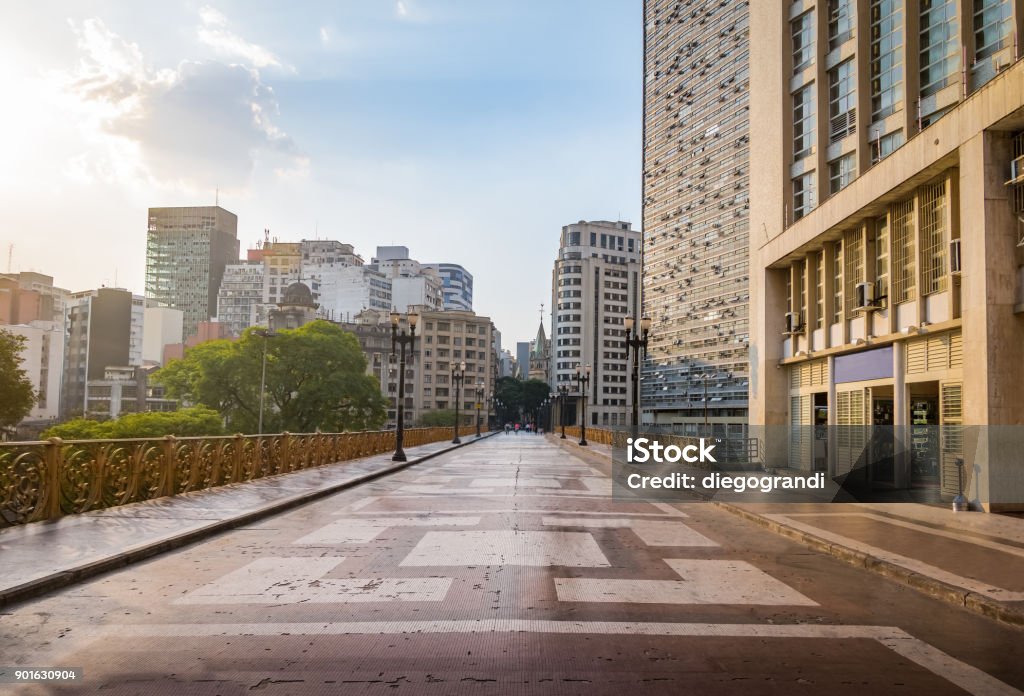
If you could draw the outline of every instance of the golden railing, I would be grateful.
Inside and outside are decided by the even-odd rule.
[[[280,434],[256,436],[188,437],[169,436],[151,439],[89,440],[65,441],[55,437],[45,441],[0,443],[0,528],[96,510],[327,465],[391,451],[395,448],[395,430],[345,433]],[[403,447],[413,447],[452,438],[453,427],[405,429]],[[475,435],[475,426],[461,426],[460,436]]]

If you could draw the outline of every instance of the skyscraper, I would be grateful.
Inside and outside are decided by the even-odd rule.
[[[576,367],[590,365],[592,372],[586,397],[588,425],[627,425],[630,405],[629,373],[624,321],[627,316],[638,317],[640,308],[640,255],[641,235],[628,222],[580,221],[562,228],[559,251],[552,273],[552,327],[549,376],[553,387],[566,386],[576,391]],[[571,423],[576,415],[566,414]]]
[[[455,310],[472,311],[473,305],[473,276],[462,265],[451,263],[430,263],[423,264],[424,268],[432,268],[437,271],[443,281],[443,309],[448,310]]]
[[[145,289],[146,298],[154,301],[159,305],[180,309],[184,314],[183,330],[186,337],[194,334],[200,322],[209,320],[217,314],[217,295],[226,264],[238,262],[237,216],[218,206],[184,207],[150,208],[148,217]]]
[[[736,432],[746,418],[748,375],[748,98],[748,2],[699,3],[692,0],[645,0],[643,166],[644,310],[652,319],[648,357],[642,389],[643,406],[658,424],[682,425],[690,433],[707,417],[717,433]]]

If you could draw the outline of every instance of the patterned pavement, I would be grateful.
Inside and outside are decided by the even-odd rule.
[[[1009,694],[1024,686],[1024,632],[949,607],[789,541],[708,505],[612,501],[607,467],[572,456],[538,435],[499,435],[376,481],[10,610],[0,616],[0,664],[82,668],[84,676],[74,684],[24,686],[14,693],[214,694],[408,693],[413,694],[676,694],[726,690],[744,693]]]

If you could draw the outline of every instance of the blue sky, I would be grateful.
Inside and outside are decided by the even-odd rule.
[[[377,244],[404,244],[418,260],[460,262],[475,275],[475,309],[493,318],[508,348],[535,335],[540,302],[550,309],[550,274],[561,226],[581,219],[624,219],[639,227],[640,189],[642,19],[639,3],[621,0],[498,3],[444,0],[354,0],[347,2],[221,2],[145,3],[119,2],[22,3],[5,9],[0,31],[0,82],[7,92],[0,122],[0,245],[14,244],[13,270],[41,270],[72,291],[114,283],[142,292],[146,215],[148,206],[210,204],[218,187],[221,205],[238,214],[243,249],[255,243],[266,227],[282,241],[319,236],[349,242],[368,260]]]

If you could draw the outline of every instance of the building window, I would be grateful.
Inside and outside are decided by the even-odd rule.
[[[811,154],[813,150],[815,134],[814,119],[815,110],[814,106],[813,83],[804,87],[793,94],[794,156],[795,161]]]
[[[851,0],[829,0],[829,49],[834,50],[847,41],[853,38],[854,14]]]
[[[793,179],[793,217],[794,221],[802,218],[815,207],[814,198],[814,171]]]
[[[975,0],[974,7],[975,60],[979,61],[996,53],[1009,43],[1013,28],[1012,0]]]
[[[794,74],[799,73],[814,62],[814,23],[813,10],[802,15],[791,23],[793,48],[793,68]]]
[[[876,164],[883,159],[887,157],[893,152],[904,144],[903,130],[899,130],[892,133],[876,138],[870,142],[872,164]]]
[[[846,187],[853,181],[856,175],[855,154],[851,153],[829,162],[830,182],[830,193],[834,194]]]
[[[816,312],[815,321],[815,327],[819,329],[824,328],[824,290],[825,268],[824,250],[819,250],[816,255],[816,272],[815,295]]]
[[[957,0],[920,0],[920,93],[922,97],[930,96],[952,83],[958,74],[960,59]]]
[[[889,273],[889,236],[888,219],[885,215],[877,219],[875,226],[876,231],[875,242],[875,298],[888,297]]]
[[[856,285],[864,280],[864,271],[862,255],[863,249],[863,239],[860,229],[846,232],[844,238],[844,274],[846,302],[846,316],[852,317],[856,308]]]
[[[916,271],[914,241],[914,200],[910,199],[893,205],[891,212],[892,260],[892,302],[897,304],[915,299],[915,275]]]
[[[843,243],[840,241],[835,243],[834,247],[833,266],[832,272],[833,276],[834,301],[832,323],[838,323],[841,321],[844,304],[843,300],[844,296],[843,269]]]
[[[829,132],[830,142],[835,142],[855,132],[856,126],[856,112],[855,75],[854,60],[845,61],[829,71],[829,109],[830,125]]]
[[[945,181],[936,184],[924,186],[919,193],[920,241],[921,245],[922,295],[946,291],[946,264],[947,246]]]
[[[902,106],[902,77],[901,48],[903,43],[902,30],[902,2],[898,0],[873,0],[871,4],[871,87],[872,121],[878,121],[898,111]]]

